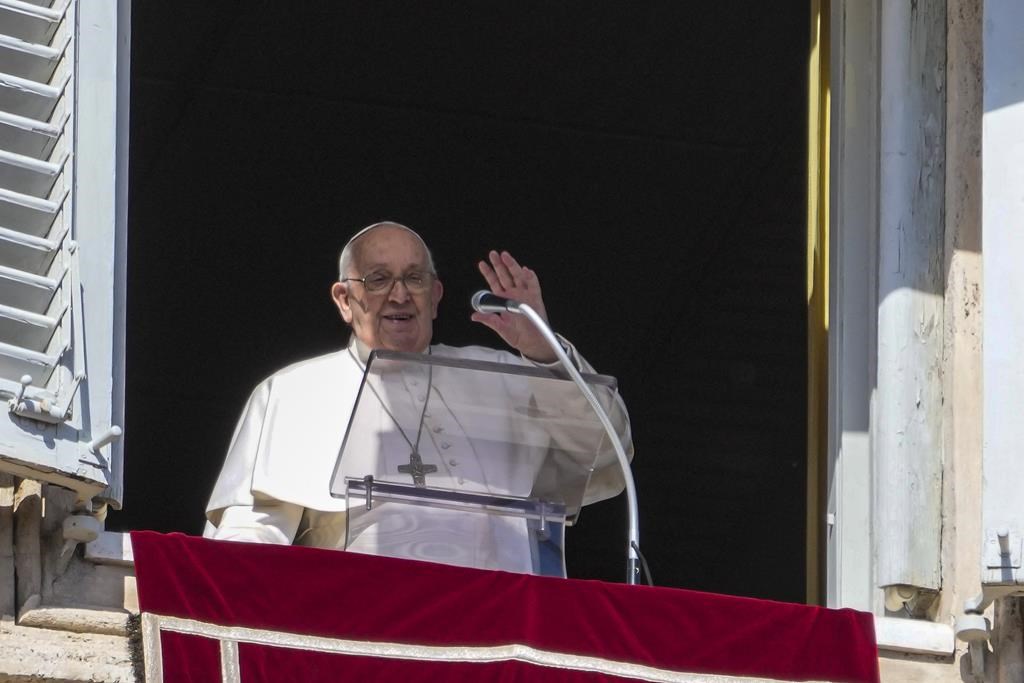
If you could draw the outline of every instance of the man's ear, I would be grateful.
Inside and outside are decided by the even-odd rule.
[[[432,287],[432,319],[436,319],[438,312],[438,306],[443,294],[443,285],[439,279],[435,278]]]
[[[330,294],[343,320],[348,324],[352,324],[352,317],[351,304],[349,298],[349,294],[347,285],[341,282],[335,282],[331,287]]]

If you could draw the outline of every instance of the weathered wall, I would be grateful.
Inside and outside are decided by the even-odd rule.
[[[127,632],[128,614],[138,610],[132,568],[118,558],[89,560],[84,557],[82,546],[68,545],[61,526],[74,505],[74,497],[67,491],[28,480],[0,478],[0,665],[0,683],[28,681],[87,681],[99,683],[134,681]]]
[[[941,552],[942,590],[931,614],[934,622],[951,625],[956,615],[963,612],[965,600],[980,590],[979,552],[981,541],[981,449],[982,442],[981,389],[982,256],[981,251],[981,22],[982,0],[949,0],[947,7],[946,65],[945,218],[943,329],[942,348],[942,538]],[[957,641],[955,655],[950,658],[884,656],[882,660],[883,682],[972,680],[966,643]]]
[[[981,544],[981,457],[982,435],[981,402],[982,305],[981,286],[982,270],[980,197],[981,101],[981,32],[982,0],[951,0],[947,3],[945,181],[945,221],[942,384],[942,519],[941,552],[942,590],[932,613],[936,623],[950,624],[963,609],[964,600],[976,594],[980,587],[979,555]],[[966,645],[958,640],[954,658],[932,658],[916,656],[884,656],[881,661],[882,680],[889,683],[973,680]],[[988,670],[986,680],[997,681],[995,668]]]
[[[943,419],[945,452],[942,562],[945,588],[938,608],[939,619],[947,621],[962,611],[964,600],[976,593],[980,585],[979,555],[981,544],[981,489],[982,427],[981,404],[982,302],[981,207],[981,0],[951,0],[949,7],[946,212],[946,274],[944,356],[944,402]]]

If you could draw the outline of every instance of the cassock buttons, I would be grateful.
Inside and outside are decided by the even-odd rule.
[[[457,466],[457,461],[455,458],[451,458],[449,461],[449,465],[453,467]]]
[[[451,444],[448,442],[442,442],[441,444],[441,448],[443,449],[447,449],[451,447]]]
[[[439,433],[443,431],[444,428],[441,426],[436,426],[432,429],[435,433]]]

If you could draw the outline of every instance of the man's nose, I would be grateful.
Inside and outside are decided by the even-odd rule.
[[[408,300],[411,296],[403,278],[396,278],[393,283],[389,293],[389,300],[399,303],[402,303]]]

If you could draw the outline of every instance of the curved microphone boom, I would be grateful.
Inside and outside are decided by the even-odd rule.
[[[486,290],[480,290],[473,295],[471,299],[471,306],[475,311],[483,313],[521,313],[520,307],[521,303],[515,300],[496,295]]]
[[[628,514],[626,580],[628,584],[637,584],[640,576],[639,515],[636,489],[629,460],[608,415],[568,356],[562,345],[546,321],[528,304],[496,295],[486,290],[479,290],[471,299],[472,309],[484,313],[514,313],[522,315],[530,321],[551,347],[564,369],[594,410],[606,433],[615,452],[624,480]]]

